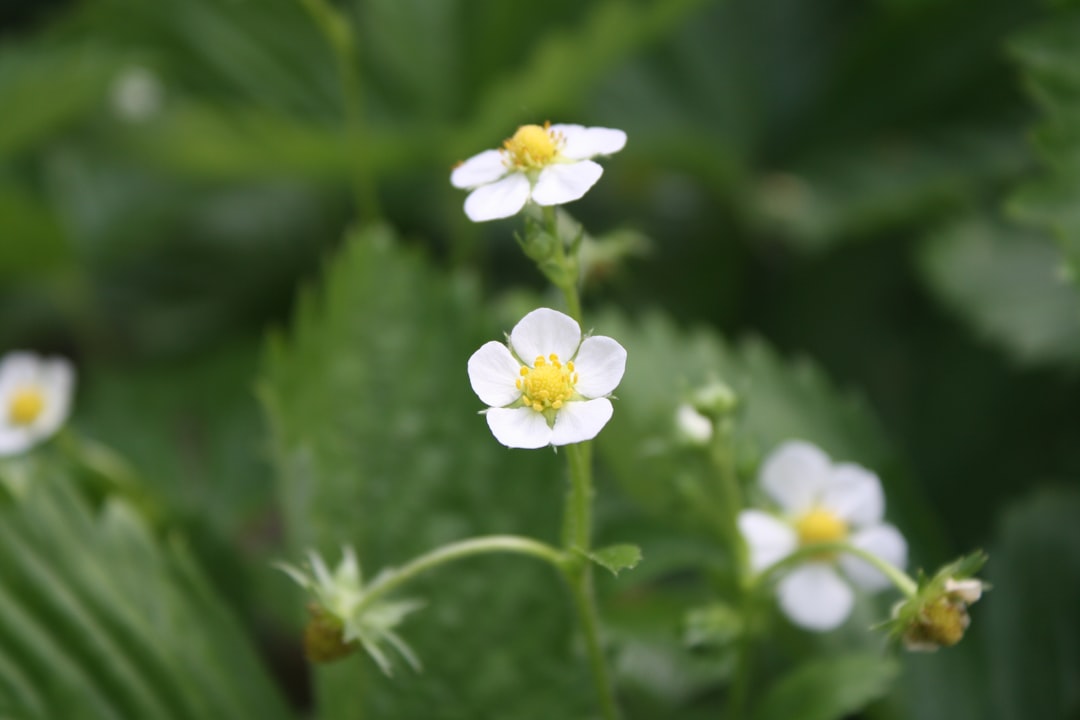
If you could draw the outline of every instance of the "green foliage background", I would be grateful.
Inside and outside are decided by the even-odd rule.
[[[1080,12],[1075,3],[1016,0],[825,0],[553,0],[540,7],[490,0],[346,0],[335,5],[356,40],[344,67],[314,17],[299,0],[59,0],[0,4],[0,352],[21,347],[71,356],[80,370],[72,435],[0,469],[0,718],[588,718],[592,705],[564,591],[548,568],[514,558],[475,559],[432,574],[412,589],[429,604],[402,629],[426,666],[388,680],[357,659],[310,674],[300,659],[301,596],[269,563],[353,542],[369,575],[445,541],[490,531],[556,538],[564,480],[559,456],[506,451],[490,438],[464,374],[468,354],[539,304],[557,304],[511,238],[515,223],[469,224],[447,176],[453,163],[497,143],[521,123],[547,120],[622,127],[630,140],[586,198],[568,208],[607,249],[648,238],[646,255],[599,256],[585,292],[589,325],[626,345],[630,360],[612,421],[599,439],[599,543],[637,542],[645,555],[639,568],[598,582],[619,690],[630,718],[719,716],[731,658],[683,645],[683,613],[716,601],[724,548],[686,489],[709,483],[705,468],[670,442],[674,407],[697,383],[722,378],[742,399],[736,438],[744,477],[777,442],[800,436],[882,475],[892,519],[910,539],[913,565],[930,569],[973,547],[987,547],[992,591],[973,611],[974,627],[962,646],[933,655],[887,659],[865,627],[888,611],[888,599],[864,603],[843,631],[813,638],[774,618],[776,633],[759,654],[755,718],[1077,718],[1080,708],[1077,629],[1080,399]],[[159,105],[144,118],[125,116],[116,105],[123,78],[140,67],[158,81]],[[379,217],[365,207],[356,168],[373,182]]]

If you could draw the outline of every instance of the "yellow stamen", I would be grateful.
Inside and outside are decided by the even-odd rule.
[[[846,523],[830,511],[822,508],[814,508],[796,521],[795,526],[801,546],[822,543],[842,541],[847,537],[848,528]]]
[[[32,386],[17,389],[11,397],[9,403],[9,417],[11,422],[16,425],[29,425],[37,419],[45,407],[45,400],[43,394],[37,387]]]
[[[516,385],[522,392],[522,403],[540,413],[549,408],[557,410],[574,395],[574,387],[578,380],[578,375],[575,371],[573,362],[562,363],[557,354],[552,354],[547,357],[539,356],[535,359],[534,368],[522,367],[520,373],[522,377],[516,381]]]
[[[518,167],[528,169],[539,169],[550,163],[558,153],[558,139],[545,123],[543,127],[536,125],[525,125],[520,127],[511,138],[504,142],[504,148],[509,153],[511,161]]]

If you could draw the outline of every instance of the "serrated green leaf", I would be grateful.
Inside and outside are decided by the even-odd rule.
[[[812,661],[803,665],[781,679],[768,691],[754,715],[755,720],[839,720],[855,713],[871,702],[885,695],[899,671],[899,664],[893,659],[870,654],[854,654]]]
[[[488,319],[475,285],[464,277],[437,274],[419,254],[403,249],[389,229],[375,228],[352,234],[329,268],[321,290],[304,295],[290,335],[272,340],[260,389],[272,422],[281,504],[295,558],[308,547],[330,554],[343,543],[352,544],[368,573],[404,562],[445,542],[483,533],[517,533],[551,541],[558,537],[565,478],[561,455],[505,449],[491,437],[465,373],[468,358],[483,342],[500,337],[508,328]],[[481,717],[497,708],[504,717],[539,718],[586,715],[594,707],[583,660],[573,649],[574,624],[563,585],[549,567],[516,556],[472,559],[439,569],[410,585],[406,593],[428,604],[397,629],[425,666],[421,676],[403,669],[389,682],[364,658],[317,671],[319,718],[404,717],[444,718]]]
[[[1029,90],[1046,115],[1035,131],[1035,147],[1045,167],[1041,175],[1021,185],[1010,198],[1008,206],[1013,215],[1053,233],[1060,242],[1074,282],[1080,281],[1080,217],[1075,209],[1080,205],[1080,135],[1074,130],[1080,111],[1080,21],[1080,10],[1060,10],[1043,24],[1019,34],[1010,42],[1010,49],[1021,66]]]
[[[18,717],[104,719],[139,717],[184,720],[208,717],[239,717],[249,713],[283,720],[289,716],[283,702],[251,651],[248,641],[178,542],[161,545],[135,513],[120,501],[106,499],[104,506],[93,510],[76,492],[74,477],[47,465],[40,465],[26,494],[0,507],[0,609],[7,621],[0,626],[0,705]]]
[[[1028,364],[1075,363],[1080,360],[1080,292],[1061,278],[1059,253],[1050,241],[1036,232],[1005,226],[990,219],[977,217],[956,222],[929,236],[920,251],[920,267],[930,287],[945,305],[965,320],[980,334],[1000,346],[1015,358]]]
[[[743,410],[735,419],[736,438],[742,469],[750,468],[765,453],[784,440],[799,438],[816,443],[833,457],[879,468],[891,461],[883,431],[857,397],[837,392],[819,370],[806,360],[786,361],[761,340],[752,339],[732,347],[704,328],[685,332],[657,312],[632,321],[614,314],[605,314],[593,324],[597,330],[617,339],[628,351],[627,371],[618,390],[614,417],[597,440],[605,461],[628,492],[650,513],[671,518],[688,516],[682,487],[695,483],[713,483],[714,471],[681,453],[675,440],[675,412],[693,390],[719,379],[734,389]]]
[[[608,570],[613,576],[618,576],[621,571],[634,569],[642,559],[641,549],[637,545],[625,544],[620,544],[603,548],[585,554],[588,559]]]

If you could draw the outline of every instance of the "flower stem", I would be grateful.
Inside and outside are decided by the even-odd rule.
[[[826,553],[846,553],[864,560],[884,575],[907,597],[914,597],[917,593],[917,584],[908,574],[874,554],[845,542],[829,542],[803,546],[792,553],[764,569],[757,577],[757,582],[761,583],[770,576],[797,564],[809,558]]]
[[[584,637],[588,658],[599,703],[605,720],[617,720],[619,714],[610,677],[599,636],[599,625],[594,588],[592,563],[580,557],[581,562],[563,566],[563,572],[571,590]],[[564,518],[563,536],[565,551],[568,555],[587,555],[591,548],[592,522],[592,487],[591,442],[585,442],[566,446],[570,476],[570,484]]]
[[[369,606],[380,597],[402,586],[421,574],[438,566],[470,556],[493,553],[512,553],[532,556],[549,563],[564,573],[567,565],[567,555],[550,545],[526,537],[506,535],[493,535],[473,538],[445,545],[416,558],[405,565],[378,578],[368,587],[358,609]]]
[[[580,324],[582,320],[582,312],[580,296],[577,284],[576,259],[569,257],[566,252],[565,241],[559,234],[556,210],[555,206],[544,206],[543,215],[548,234],[555,239],[555,260],[560,268],[562,280],[556,284],[562,292],[570,315]]]

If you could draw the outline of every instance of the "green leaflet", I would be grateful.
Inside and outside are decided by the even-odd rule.
[[[18,498],[5,497],[0,513],[0,609],[6,621],[0,627],[0,707],[17,717],[94,719],[117,718],[189,719],[254,715],[274,719],[290,717],[280,697],[250,649],[250,642],[176,537],[164,542],[151,534],[140,517],[121,501],[106,499],[101,507],[91,508],[73,486],[75,478],[50,466],[38,466],[28,491]]]
[[[991,219],[976,216],[949,224],[927,238],[919,255],[921,269],[930,287],[946,306],[965,320],[981,335],[1004,348],[1012,357],[1028,364],[1075,364],[1080,358],[1080,293],[1060,276],[1060,254],[1049,240],[1036,232],[1007,226]]]

